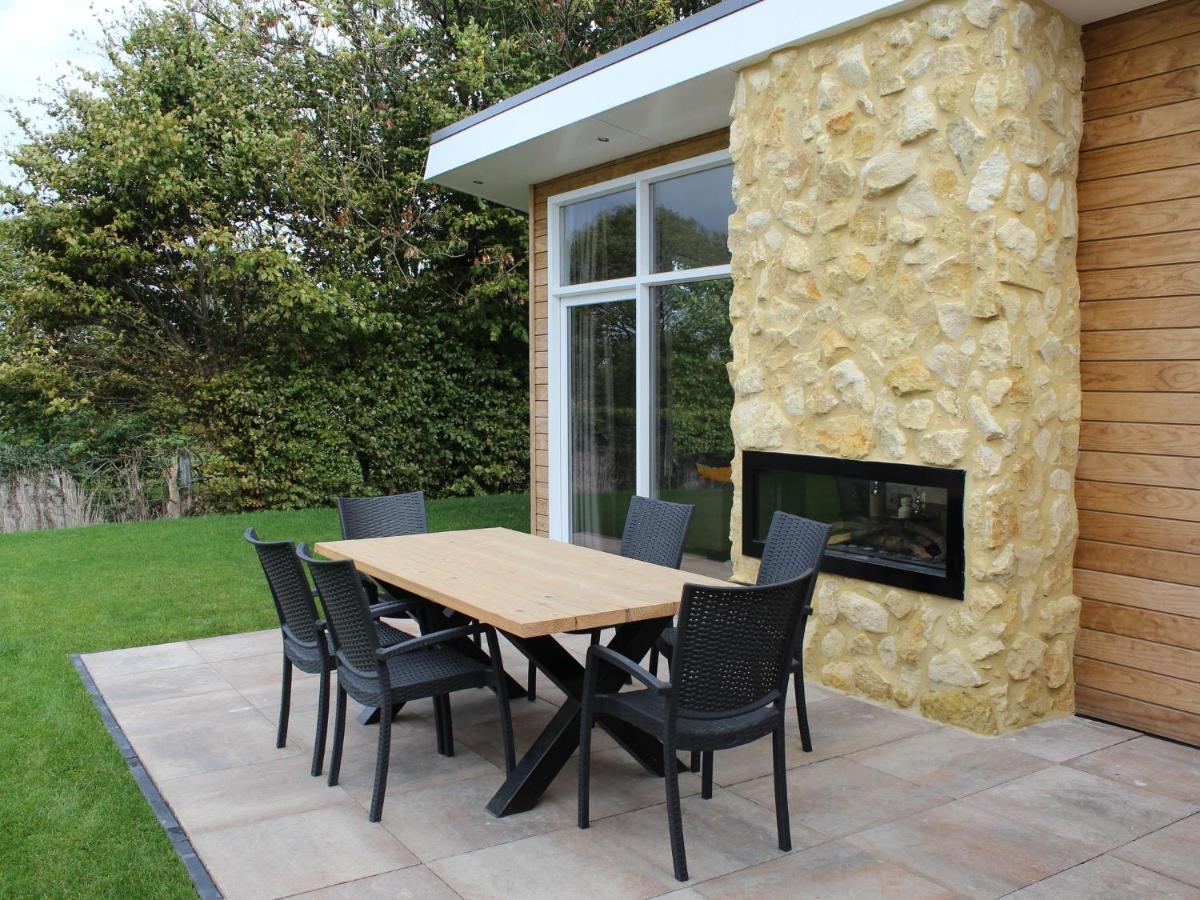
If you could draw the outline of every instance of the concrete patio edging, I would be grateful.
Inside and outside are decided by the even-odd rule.
[[[73,654],[71,659],[106,728],[123,758],[135,782],[151,808],[192,881],[200,900],[222,900],[223,896],[171,809],[143,765],[138,755],[105,701],[80,654]]]

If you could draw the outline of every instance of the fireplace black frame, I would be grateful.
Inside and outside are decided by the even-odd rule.
[[[760,520],[758,478],[761,472],[782,470],[890,482],[898,482],[945,489],[947,493],[946,575],[940,576],[893,561],[873,562],[827,550],[823,558],[822,571],[961,600],[964,596],[965,565],[963,519],[963,501],[965,490],[965,470],[800,454],[760,451],[742,451],[742,554],[749,557],[762,558],[763,543],[755,540],[753,524]]]

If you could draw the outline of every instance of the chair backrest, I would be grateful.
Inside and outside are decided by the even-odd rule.
[[[796,579],[810,570],[819,570],[831,530],[829,525],[777,510],[773,515],[764,548],[756,584],[761,585],[775,584]]]
[[[684,587],[678,623],[677,640],[672,664],[670,710],[673,715],[703,718],[722,717],[761,707],[784,696],[790,663],[794,653],[802,610],[816,574],[810,570],[797,579],[777,584],[748,587],[714,587],[689,584]]]
[[[306,544],[301,544],[296,555],[306,563],[321,600],[334,641],[334,651],[340,667],[346,663],[364,677],[375,677],[377,671],[375,653],[378,648],[378,636],[370,613],[368,599],[360,576],[351,560],[328,561],[312,557]]]
[[[620,555],[642,561],[677,569],[681,564],[685,540],[694,507],[690,505],[650,499],[635,495],[631,498],[623,533]]]
[[[267,542],[259,540],[254,528],[248,528],[243,536],[255,549],[267,580],[281,625],[286,627],[300,641],[315,642],[318,638],[316,627],[318,616],[311,589],[300,562],[297,558],[295,545],[290,541]]]
[[[343,539],[358,539],[400,536],[428,532],[425,502],[422,491],[376,497],[338,497],[338,509]]]

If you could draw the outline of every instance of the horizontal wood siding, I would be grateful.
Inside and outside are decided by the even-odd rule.
[[[728,148],[728,129],[718,131],[571,174],[533,186],[531,190],[530,240],[532,249],[530,260],[530,332],[532,336],[530,356],[531,488],[532,528],[537,535],[548,536],[550,492],[549,477],[549,457],[550,443],[548,413],[549,370],[548,365],[548,281],[549,277],[548,200],[552,196],[723,149]]]
[[[1082,420],[1076,490],[1080,530],[1075,561],[1075,586],[1084,601],[1076,650],[1077,706],[1081,712],[1185,741],[1200,744],[1200,1],[1165,3],[1085,28],[1084,129],[1080,155],[1078,264],[1081,287]]]

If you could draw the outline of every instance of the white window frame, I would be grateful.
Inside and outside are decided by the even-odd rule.
[[[635,349],[636,409],[636,494],[651,496],[652,483],[653,347],[650,338],[653,325],[652,289],[657,286],[732,277],[730,264],[653,274],[653,223],[650,203],[652,183],[728,164],[731,160],[728,150],[721,150],[552,196],[548,200],[548,381],[549,534],[552,539],[571,542],[571,522],[569,446],[570,348],[566,329],[568,308],[602,302],[632,300],[635,305],[636,335]],[[635,188],[636,271],[634,276],[578,285],[562,285],[560,260],[563,206],[622,190]]]

